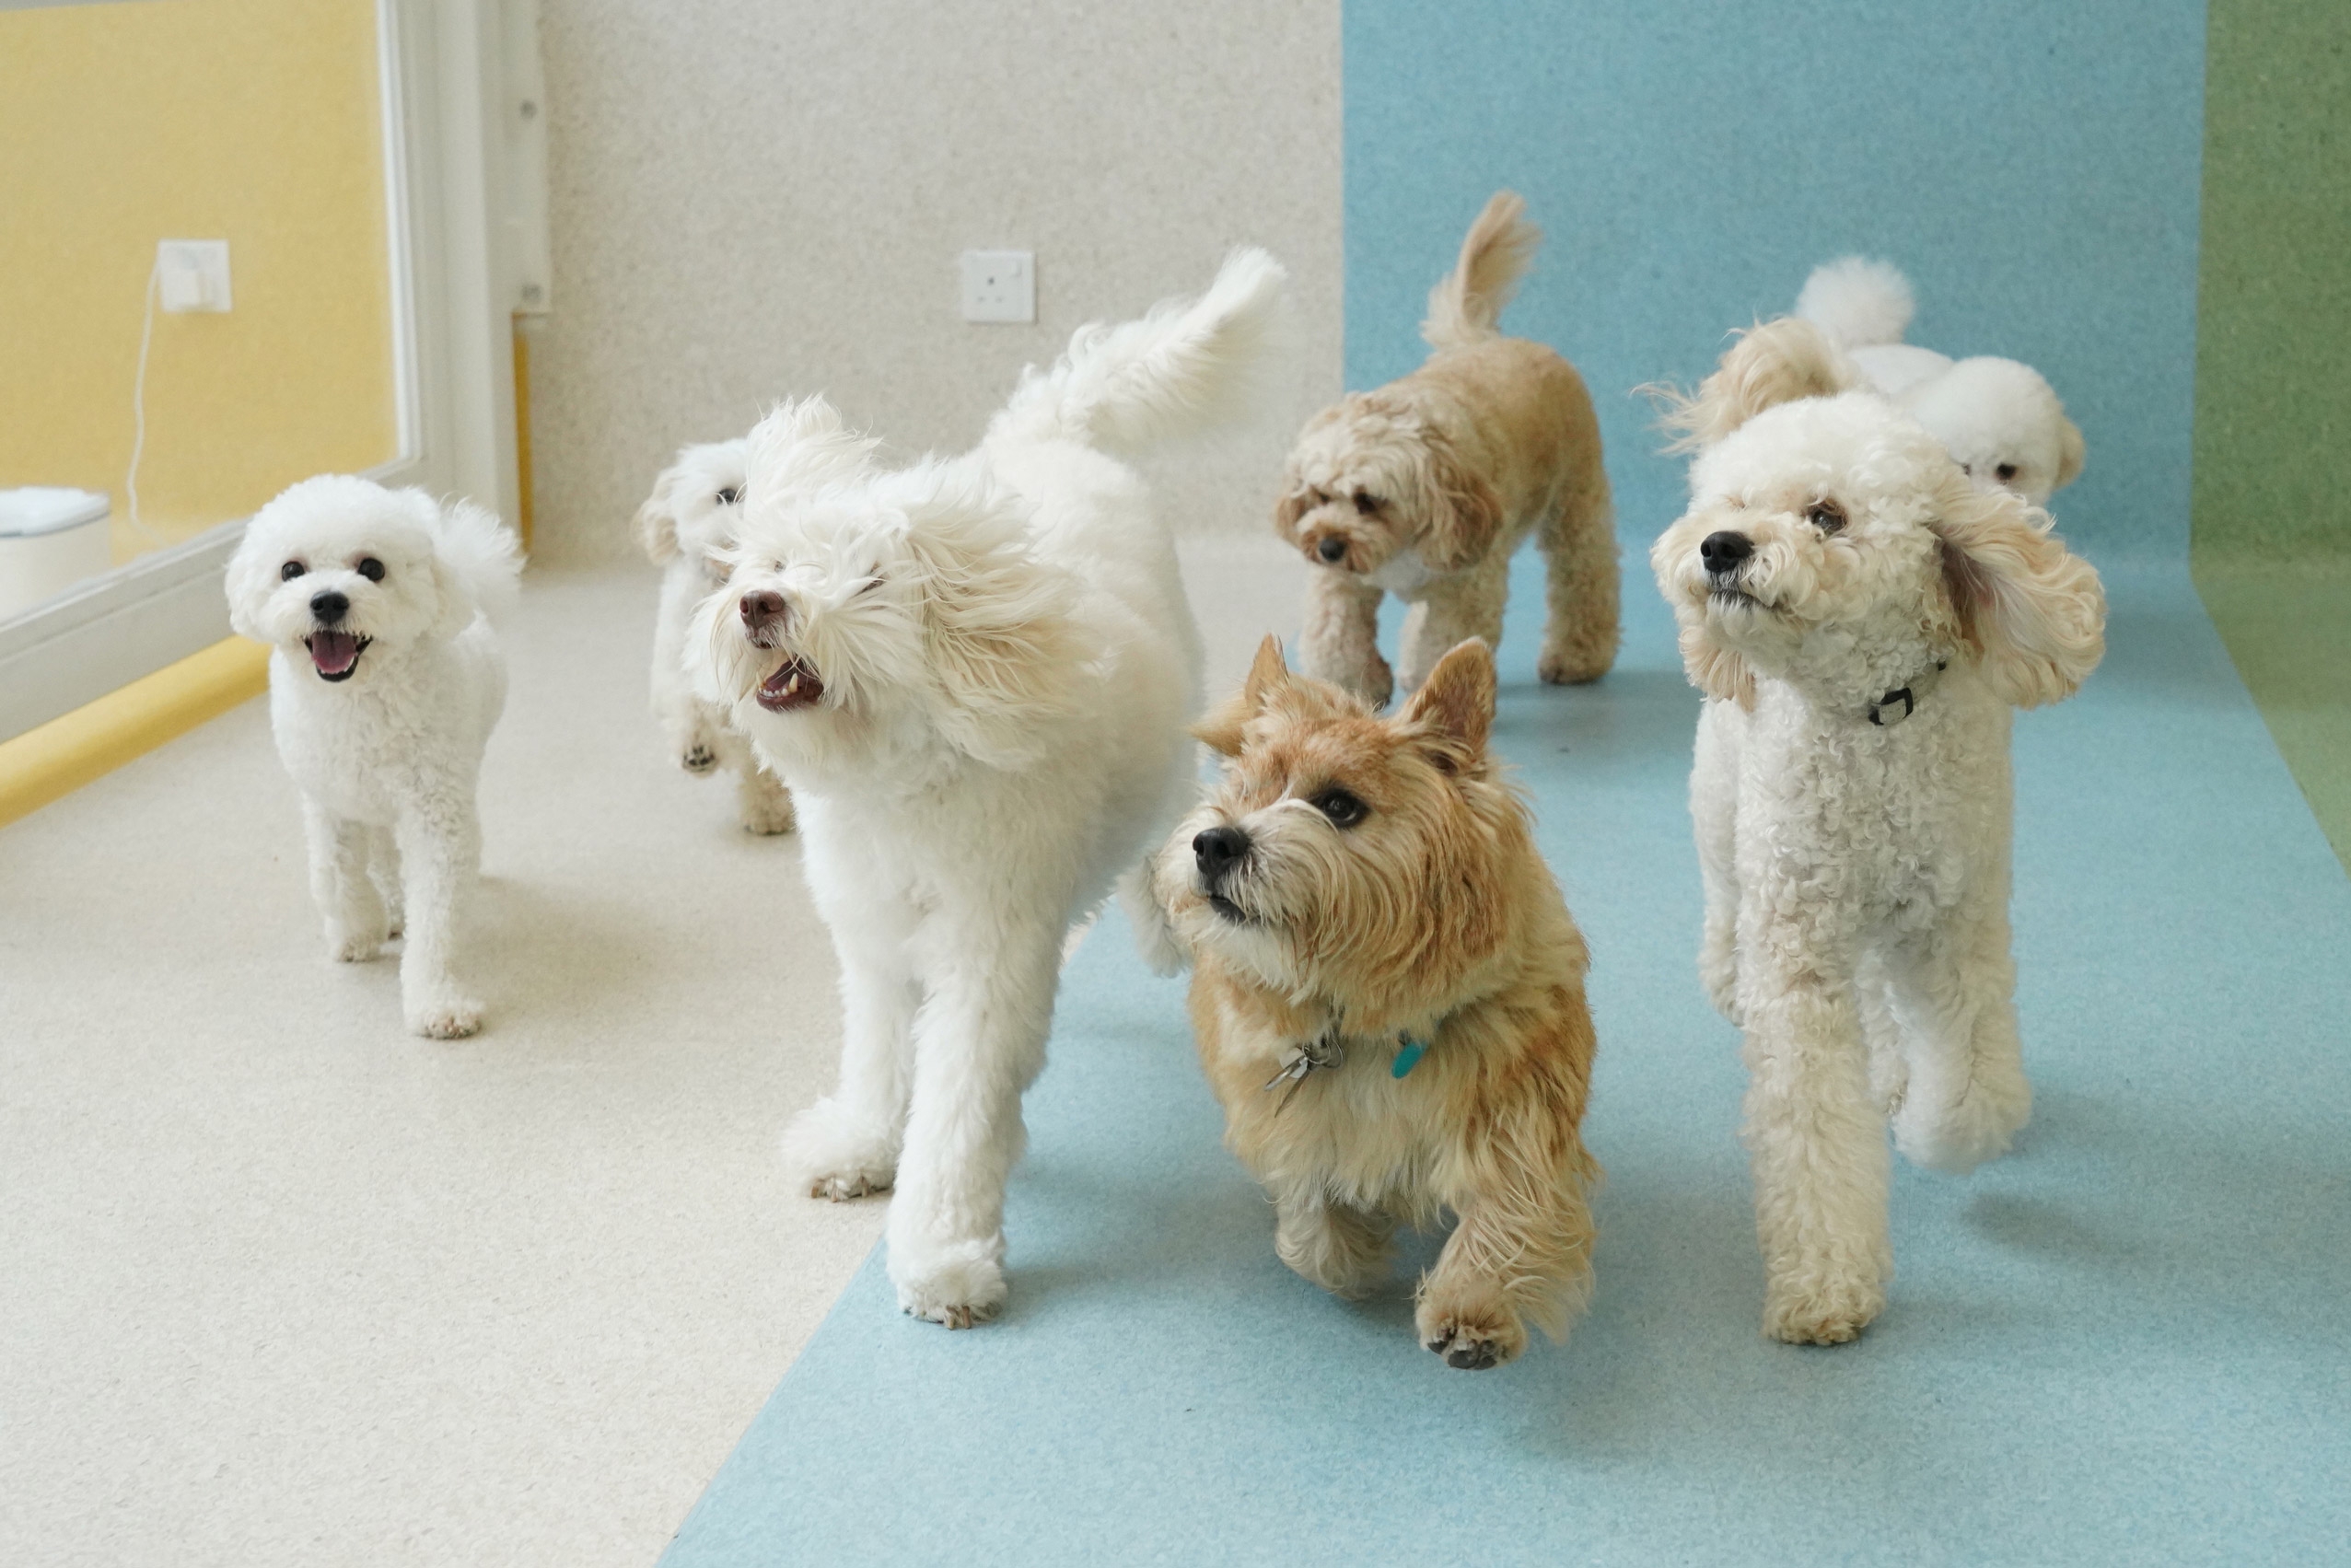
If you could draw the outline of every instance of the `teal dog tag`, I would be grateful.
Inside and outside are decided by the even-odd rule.
[[[1426,1043],[1404,1039],[1391,1068],[1391,1077],[1401,1079],[1407,1075],[1422,1058],[1427,1048]]]

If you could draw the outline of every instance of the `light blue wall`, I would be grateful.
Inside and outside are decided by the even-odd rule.
[[[1520,190],[1549,240],[1505,329],[1549,342],[1579,364],[1600,406],[1625,540],[1644,544],[1680,511],[1682,465],[1656,457],[1648,408],[1627,390],[1649,379],[1694,380],[1711,366],[1729,328],[1787,310],[1813,263],[1855,250],[1888,257],[1910,273],[1921,304],[1910,340],[1951,354],[2002,354],[2040,366],[2087,435],[2089,469],[2054,505],[2064,531],[2096,554],[2145,547],[2183,555],[2187,539],[2205,11],[2191,0],[1746,0],[1701,5],[1347,0],[1344,29],[1347,374],[1350,387],[1376,385],[1418,364],[1421,303],[1484,197],[1504,184]]]

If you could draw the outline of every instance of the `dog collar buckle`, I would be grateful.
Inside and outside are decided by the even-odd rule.
[[[1932,691],[1948,665],[1947,659],[1936,663],[1907,685],[1886,692],[1869,706],[1868,715],[1869,724],[1881,727],[1891,727],[1900,724],[1915,714],[1918,701]]]
[[[1277,1109],[1286,1106],[1309,1075],[1318,1069],[1334,1070],[1344,1065],[1345,1058],[1344,1047],[1335,1032],[1328,1032],[1302,1044],[1295,1056],[1262,1087],[1267,1092],[1286,1083],[1288,1086]]]

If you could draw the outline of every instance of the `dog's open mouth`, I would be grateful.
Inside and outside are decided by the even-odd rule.
[[[815,704],[823,695],[824,686],[817,672],[801,658],[795,656],[764,680],[757,690],[757,701],[762,707],[771,712],[785,713]]]
[[[332,683],[349,679],[355,672],[360,656],[372,640],[343,632],[320,631],[304,639],[320,678]]]

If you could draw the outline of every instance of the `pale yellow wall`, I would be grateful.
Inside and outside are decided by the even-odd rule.
[[[145,285],[159,238],[226,238],[230,242],[235,309],[227,315],[157,315],[146,379],[147,441],[139,481],[143,517],[168,540],[250,512],[285,484],[317,471],[365,470],[396,455],[397,431],[374,7],[370,0],[144,0],[0,12],[0,485],[65,483],[112,494],[117,559],[146,545],[127,529],[122,484],[133,439],[133,389]]]

